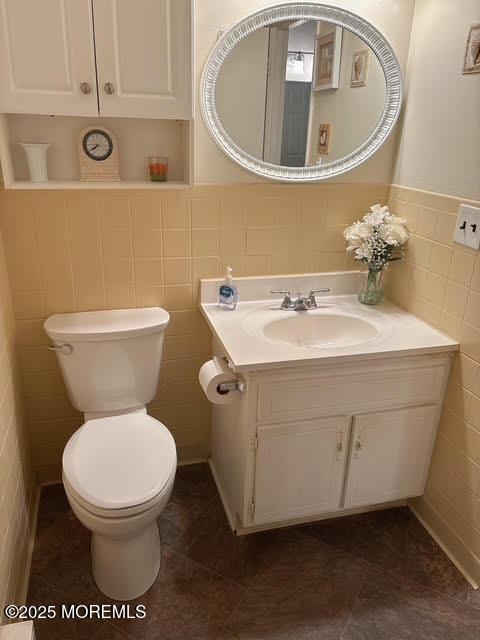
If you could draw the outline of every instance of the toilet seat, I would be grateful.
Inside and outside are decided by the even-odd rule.
[[[122,517],[145,511],[155,505],[169,489],[176,469],[176,451],[173,437],[164,425],[147,414],[127,414],[90,420],[75,432],[66,445],[63,455],[63,475],[67,491],[88,511],[107,517]]]
[[[162,502],[171,489],[175,475],[175,468],[169,480],[163,489],[153,498],[147,501],[137,505],[129,507],[117,509],[103,509],[87,501],[74,490],[66,478],[65,473],[61,475],[65,490],[70,500],[74,502],[89,513],[102,518],[111,519],[119,519],[142,514],[156,507],[158,503]]]

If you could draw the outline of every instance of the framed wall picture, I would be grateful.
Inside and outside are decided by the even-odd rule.
[[[367,49],[355,51],[353,54],[352,60],[351,81],[351,87],[362,87],[367,85],[370,51]]]
[[[317,155],[320,156],[329,154],[331,149],[333,129],[333,125],[329,123],[323,123],[319,125],[318,130],[318,134]]]
[[[314,61],[313,86],[313,91],[320,91],[333,89],[337,89],[339,85],[340,66],[343,30],[341,27],[336,27],[334,30],[326,34],[321,34],[316,37]]]
[[[480,73],[480,22],[471,26],[467,38],[463,68],[463,74],[469,74]]]

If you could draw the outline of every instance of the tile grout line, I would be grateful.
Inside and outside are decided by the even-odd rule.
[[[360,584],[352,604],[343,629],[341,633],[340,638],[344,638],[346,632],[351,619],[356,604],[360,596],[360,594],[367,580],[370,568],[367,564],[363,578]]]
[[[237,587],[241,588],[242,590],[247,591],[247,588],[243,585],[232,579],[227,577],[215,570],[190,557],[189,556],[178,551],[170,545],[165,545],[169,548],[172,553],[179,557],[184,558],[201,568],[209,572]]]

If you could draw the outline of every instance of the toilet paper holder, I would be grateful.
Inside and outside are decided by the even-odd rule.
[[[217,387],[218,392],[221,394],[226,394],[232,391],[238,391],[242,393],[246,391],[246,383],[238,379],[227,382],[220,383]],[[224,356],[220,358],[231,368],[231,363],[227,357]]]
[[[239,380],[235,380],[233,381],[220,383],[217,387],[218,392],[221,394],[225,394],[231,391],[238,391],[243,393],[246,389],[246,383]]]

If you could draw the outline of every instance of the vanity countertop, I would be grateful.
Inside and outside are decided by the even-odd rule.
[[[360,304],[355,294],[358,276],[357,271],[298,275],[236,278],[235,283],[239,291],[239,302],[235,311],[218,307],[218,288],[223,279],[201,280],[200,308],[212,331],[228,358],[233,370],[242,371],[322,364],[330,362],[347,362],[387,357],[408,356],[439,352],[452,352],[458,350],[458,343],[421,320],[387,301],[373,307]],[[307,292],[327,286],[331,292],[317,296],[318,309],[311,311],[280,311],[281,295],[269,295],[272,289]]]

